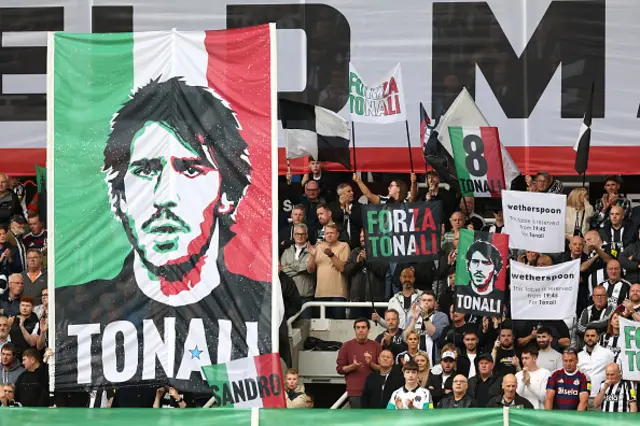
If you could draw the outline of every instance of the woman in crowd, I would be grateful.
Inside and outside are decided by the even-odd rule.
[[[608,349],[612,351],[615,355],[614,362],[618,362],[618,360],[620,353],[620,347],[618,347],[618,340],[620,336],[619,321],[619,317],[620,315],[619,311],[615,311],[612,315],[609,320],[608,327],[606,333],[600,334],[599,344],[603,347]]]
[[[353,181],[356,182],[364,196],[368,199],[369,203],[373,204],[400,203],[406,202],[408,197],[408,186],[404,181],[396,180],[391,181],[388,189],[389,191],[387,196],[377,195],[372,193],[357,173],[353,173]],[[416,174],[411,174],[411,180],[413,183],[416,179]]]
[[[412,330],[405,337],[405,342],[407,345],[407,350],[400,353],[396,356],[395,364],[403,366],[405,362],[411,359],[415,359],[419,352],[419,337],[416,331]]]
[[[523,263],[530,266],[537,266],[538,262],[538,260],[540,257],[540,253],[535,252],[531,251],[526,251],[525,254],[518,257],[518,262]]]
[[[414,359],[418,365],[418,381],[420,387],[427,388],[427,384],[429,379],[430,373],[430,364],[428,356],[425,352],[419,351],[414,357]]]
[[[584,236],[590,229],[590,219],[594,214],[594,208],[589,202],[586,188],[580,187],[572,190],[567,199],[566,217],[565,224],[565,236],[568,241],[574,236]]]

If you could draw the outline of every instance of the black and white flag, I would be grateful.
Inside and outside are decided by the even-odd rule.
[[[312,105],[281,99],[279,101],[280,117],[284,131],[286,150],[286,158],[290,159],[310,156],[319,161],[335,162],[341,164],[350,171],[351,167],[349,144],[349,130],[347,121],[335,113],[327,109]]]
[[[576,157],[574,167],[577,173],[581,175],[585,173],[587,169],[591,137],[591,129],[593,105],[594,83],[592,83],[589,99],[586,107],[582,125],[581,125],[578,138],[573,148],[576,153]]]

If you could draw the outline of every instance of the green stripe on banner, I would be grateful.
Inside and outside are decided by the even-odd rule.
[[[55,33],[53,59],[55,64],[53,82],[53,131],[56,137],[65,140],[65,144],[57,144],[53,149],[56,167],[52,172],[54,193],[49,195],[55,202],[54,230],[55,238],[61,241],[82,240],[82,246],[65,244],[55,246],[55,269],[66,273],[56,275],[55,287],[59,287],[114,277],[121,271],[124,258],[131,248],[120,224],[104,213],[111,210],[107,187],[101,170],[104,159],[103,153],[110,131],[110,122],[114,114],[128,98],[133,87],[133,37],[131,33],[111,34],[89,34]],[[86,234],[83,238],[77,239],[78,231]],[[109,255],[105,256],[104,252],[108,247]],[[82,161],[78,161],[79,152],[82,156]],[[84,176],[81,181],[76,176]],[[51,161],[49,167],[54,168]]]
[[[213,390],[214,388],[214,393],[220,395],[224,387],[229,384],[230,380],[227,367],[227,364],[215,364],[217,365],[204,366],[202,369],[208,384]],[[230,403],[227,399],[227,401],[223,401],[225,408],[234,408],[233,399]]]
[[[470,179],[470,175],[468,170],[466,166],[466,153],[463,146],[464,134],[462,127],[449,127],[449,132],[451,143],[457,174],[459,179]]]
[[[458,248],[458,256],[456,262],[456,285],[469,285],[470,280],[470,276],[466,266],[466,254],[469,247],[474,243],[474,231],[467,229],[460,229],[460,234]]]

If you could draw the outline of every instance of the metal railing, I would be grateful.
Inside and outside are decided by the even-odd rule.
[[[345,403],[348,398],[348,393],[345,391],[341,396],[330,408],[331,409],[340,409],[344,403]]]
[[[326,319],[326,307],[337,307],[353,308],[364,307],[372,307],[372,306],[372,302],[307,302],[302,305],[301,309],[287,320],[287,324],[289,336],[291,336],[293,330],[292,325],[294,321],[298,319],[305,310],[316,307],[320,307],[320,319]],[[373,307],[378,308],[388,308],[388,302],[374,302]]]

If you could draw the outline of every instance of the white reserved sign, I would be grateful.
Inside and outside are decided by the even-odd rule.
[[[564,251],[565,239],[565,224],[566,194],[551,194],[517,191],[502,191],[502,200],[505,228],[503,232],[509,234],[509,248],[514,249],[520,249],[544,253],[559,253]]]
[[[570,317],[574,314],[577,300],[580,274],[580,259],[545,267],[533,267],[511,260],[510,264],[511,278],[511,315],[513,320],[560,320]]]

